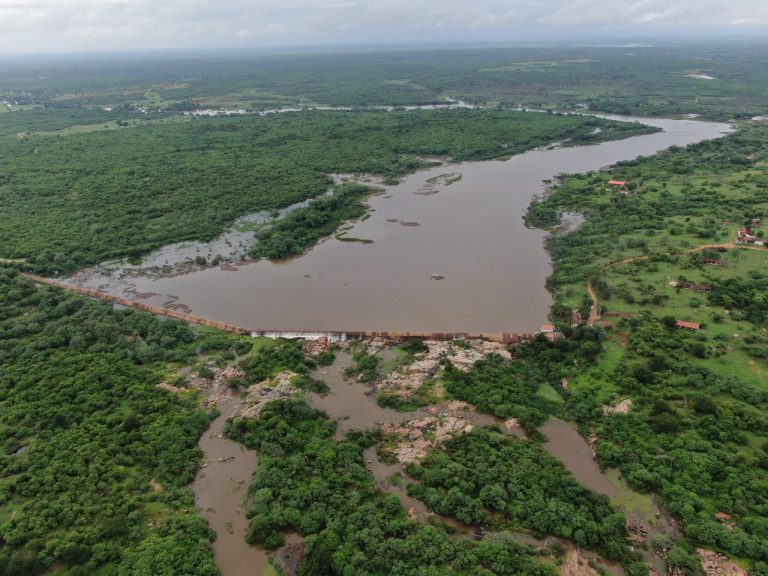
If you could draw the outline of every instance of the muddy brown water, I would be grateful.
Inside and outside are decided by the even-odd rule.
[[[545,447],[550,454],[560,460],[571,474],[582,484],[594,492],[606,495],[612,499],[617,499],[623,490],[627,495],[641,496],[629,488],[624,480],[618,480],[623,485],[621,491],[597,465],[591,448],[587,442],[577,431],[573,425],[557,418],[551,417],[539,430],[548,438]],[[680,529],[675,521],[662,505],[658,497],[653,494],[647,515],[637,510],[624,511],[629,524],[643,531],[649,544],[656,535],[665,535],[671,540],[675,540],[681,536]],[[650,546],[640,550],[644,560],[660,574],[665,572],[666,568],[663,560],[655,554]],[[624,574],[620,567],[614,563],[605,563],[613,574]]]
[[[78,283],[117,294],[155,293],[145,301],[160,306],[174,294],[193,314],[253,329],[280,330],[332,330],[528,332],[538,328],[545,319],[552,301],[544,286],[552,267],[543,242],[547,232],[525,228],[522,217],[534,197],[545,192],[543,181],[559,174],[589,171],[675,145],[684,145],[718,137],[729,129],[728,125],[687,120],[642,119],[643,123],[663,128],[663,132],[588,146],[530,151],[503,161],[471,162],[441,166],[412,174],[370,201],[371,217],[354,225],[346,235],[374,241],[369,244],[328,239],[303,256],[283,262],[260,261],[236,267],[212,268],[173,277],[122,277],[119,268],[103,274],[88,271],[77,278]],[[429,180],[450,173],[461,173],[462,179],[449,185],[436,185],[437,194],[417,194]],[[420,224],[402,227],[401,222]]]
[[[571,424],[560,419],[551,417],[539,430],[548,438],[545,447],[548,452],[562,462],[568,471],[582,484],[592,491],[612,497],[618,496],[618,490],[600,469],[595,461],[591,448],[585,440]]]
[[[268,567],[268,556],[265,550],[249,546],[243,539],[248,523],[245,516],[244,501],[252,476],[258,465],[257,454],[222,436],[226,421],[241,403],[239,398],[230,397],[222,399],[218,407],[221,413],[201,439],[199,445],[204,452],[206,465],[201,469],[194,484],[197,505],[218,535],[213,547],[217,563],[223,576],[261,575]],[[377,405],[373,387],[344,377],[344,369],[353,363],[351,353],[340,351],[333,366],[316,370],[313,376],[324,380],[330,388],[328,395],[307,394],[307,400],[315,408],[325,412],[338,423],[336,438],[341,439],[351,430],[367,429],[382,424],[398,424],[431,414],[427,409],[410,412],[400,412]],[[576,479],[593,491],[615,497],[619,492],[597,465],[588,444],[569,423],[551,417],[540,430],[547,438],[546,449],[563,463]],[[406,487],[411,480],[400,464],[381,462],[373,448],[364,452],[365,465],[380,489],[396,495],[411,517],[421,522],[436,518],[455,529],[461,538],[475,538],[475,527],[435,514],[422,502],[409,496]],[[300,559],[301,537],[290,532],[286,546],[274,554],[277,560],[294,567]],[[571,546],[567,541],[555,538],[538,539],[527,533],[491,533],[485,537],[500,538],[511,537],[522,543],[544,547],[558,542],[565,547]],[[503,421],[490,415],[461,410],[455,411],[443,410],[442,413],[460,416],[478,426],[498,426],[504,431]],[[635,522],[649,529],[649,537],[658,532],[673,533],[675,525],[655,507],[657,519],[653,525],[641,518],[634,518]],[[593,554],[585,553],[613,574],[621,576],[624,572],[618,564],[606,562]],[[659,559],[648,553],[645,558],[663,570]],[[396,357],[390,351],[384,350],[378,354],[386,360]],[[514,429],[507,432],[520,436],[523,431]]]
[[[245,513],[244,501],[254,472],[259,464],[256,453],[225,437],[223,433],[227,419],[232,415],[240,402],[239,398],[230,397],[222,400],[218,406],[220,413],[200,439],[199,446],[204,453],[205,464],[198,473],[193,486],[197,507],[206,517],[210,526],[217,534],[213,547],[216,562],[223,576],[259,576],[267,567],[267,556],[265,551],[248,545],[244,538],[248,523]]]
[[[409,412],[401,412],[381,406],[377,403],[375,391],[371,385],[362,384],[344,376],[344,370],[353,363],[352,356],[346,351],[337,352],[337,359],[331,367],[318,369],[312,376],[325,381],[329,388],[329,393],[323,396],[316,394],[307,394],[307,399],[311,406],[326,413],[329,417],[337,422],[336,440],[341,439],[351,430],[361,430],[370,429],[382,424],[397,424],[434,414],[426,409]],[[441,409],[440,413],[459,416],[476,426],[498,426],[504,431],[504,421],[491,415],[465,410],[449,410]],[[384,359],[393,357],[388,350],[382,350],[378,355]],[[522,434],[521,429],[513,429],[514,434]]]

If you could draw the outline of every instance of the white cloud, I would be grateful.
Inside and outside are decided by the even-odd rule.
[[[651,27],[656,26],[701,29],[726,31],[737,22],[757,27],[768,27],[768,4],[763,0],[572,0],[564,2],[557,9],[539,18],[540,23],[561,27],[588,25],[597,25],[605,27]]]
[[[768,2],[763,0],[352,0],[31,0],[0,0],[0,52],[99,50],[160,47],[253,46],[404,41],[551,39],[553,35],[614,34],[622,30],[630,30],[636,35],[674,29],[684,33],[727,31],[751,32],[768,30]]]

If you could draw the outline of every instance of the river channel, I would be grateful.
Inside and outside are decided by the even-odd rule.
[[[248,523],[245,513],[248,487],[258,466],[256,453],[225,437],[223,432],[227,419],[233,415],[241,403],[238,397],[222,396],[218,403],[219,415],[198,443],[205,455],[205,462],[193,485],[198,509],[204,514],[217,537],[213,545],[216,560],[223,576],[260,576],[274,573],[265,549],[248,545],[244,538]],[[344,377],[344,369],[353,364],[349,352],[340,351],[333,366],[316,370],[312,375],[328,383],[329,392],[324,395],[308,393],[304,395],[310,405],[324,412],[337,423],[336,440],[342,440],[349,431],[367,429],[379,425],[394,425],[436,414],[456,416],[475,426],[495,426],[507,434],[524,437],[523,429],[505,426],[504,421],[490,415],[444,405],[424,408],[413,412],[400,412],[377,405],[374,387]],[[588,444],[569,423],[551,417],[540,429],[547,438],[545,447],[550,454],[559,459],[578,481],[595,492],[609,496],[626,515],[631,525],[640,526],[649,537],[661,533],[671,537],[678,537],[677,527],[651,496],[645,496],[632,492],[614,470],[610,477],[598,468]],[[394,494],[412,519],[425,523],[435,516],[453,529],[457,538],[475,539],[479,527],[467,525],[450,518],[437,516],[422,502],[408,496],[406,486],[411,480],[401,464],[381,462],[374,448],[364,451],[365,464],[380,489]],[[521,543],[543,548],[557,543],[564,549],[573,548],[568,541],[553,537],[539,539],[526,532],[487,532],[484,537],[499,539],[511,538]],[[300,560],[303,548],[301,536],[292,532],[286,535],[287,544],[273,555],[276,563],[294,567]],[[615,576],[624,576],[620,564],[607,562],[590,552],[581,552]],[[649,550],[643,553],[644,559],[658,570],[663,571],[664,563]],[[626,504],[635,500],[647,501],[647,511]],[[385,363],[392,351],[385,348],[378,354]]]
[[[371,241],[364,243],[327,239],[303,256],[282,262],[261,261],[235,266],[215,267],[170,277],[134,276],[117,267],[81,275],[74,280],[86,286],[131,298],[141,297],[150,304],[173,306],[196,315],[253,329],[318,331],[331,330],[455,332],[527,332],[537,329],[546,317],[552,301],[544,286],[552,267],[543,243],[547,232],[527,228],[522,219],[531,201],[545,191],[544,182],[560,174],[590,171],[676,145],[680,146],[718,137],[732,128],[725,124],[688,120],[616,118],[661,127],[661,132],[587,146],[535,150],[506,160],[448,164],[417,172],[369,200],[371,216],[353,225],[346,236]]]

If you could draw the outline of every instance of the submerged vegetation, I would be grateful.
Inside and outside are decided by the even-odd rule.
[[[372,192],[368,187],[358,184],[345,184],[336,188],[332,195],[322,197],[312,201],[306,208],[299,209],[258,231],[256,235],[256,243],[252,249],[252,255],[270,259],[282,259],[301,254],[313,246],[320,240],[334,233],[344,222],[361,217],[367,212],[362,200]],[[346,241],[354,241],[357,239],[341,237]]]

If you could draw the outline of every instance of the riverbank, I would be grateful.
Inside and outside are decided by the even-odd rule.
[[[655,153],[658,149],[719,137],[728,126],[683,120],[642,120],[665,131],[589,146],[527,152],[504,161],[487,161],[438,166],[409,175],[397,185],[385,186],[385,194],[370,198],[370,217],[355,224],[346,234],[373,241],[367,244],[326,239],[304,256],[284,262],[263,261],[196,271],[172,278],[124,278],[118,270],[77,280],[80,284],[115,294],[148,293],[147,303],[161,305],[173,297],[193,314],[230,323],[287,330],[329,331],[341,327],[350,330],[456,332],[533,332],[544,322],[553,301],[544,288],[551,271],[550,259],[544,248],[545,232],[525,227],[523,220],[531,200],[544,192],[543,182],[561,174],[597,169],[617,161]],[[420,226],[400,226],[400,222],[416,223]],[[426,187],[438,193],[422,194]]]
[[[556,543],[568,554],[579,552],[565,540],[535,540],[527,533],[511,532],[485,524],[465,524],[431,510],[423,501],[413,497],[406,486],[417,481],[410,477],[409,467],[420,462],[430,454],[440,452],[444,444],[479,427],[490,427],[518,438],[526,438],[526,433],[515,422],[484,414],[466,403],[439,399],[444,392],[433,388],[434,400],[420,409],[405,412],[383,407],[380,402],[382,394],[393,386],[404,392],[417,385],[432,379],[440,385],[442,371],[447,361],[470,374],[476,362],[504,353],[508,361],[512,360],[504,347],[476,341],[452,344],[427,341],[425,348],[428,352],[404,355],[400,344],[380,338],[336,351],[336,361],[328,368],[319,368],[310,374],[312,378],[321,379],[329,388],[324,394],[290,390],[290,373],[277,375],[281,383],[277,388],[270,380],[249,389],[248,400],[244,405],[241,398],[226,398],[221,405],[222,413],[201,442],[207,461],[227,460],[220,467],[232,466],[236,474],[221,479],[225,486],[242,485],[241,478],[257,469],[254,454],[221,437],[220,433],[227,416],[251,414],[256,418],[267,405],[259,402],[257,412],[247,407],[258,398],[272,398],[274,402],[297,395],[336,423],[335,442],[346,442],[348,435],[367,429],[383,435],[380,443],[364,452],[363,463],[378,489],[396,496],[409,518],[423,525],[437,521],[444,524],[461,539],[473,540],[486,538],[502,541],[506,538],[534,545],[547,555],[550,546]],[[554,457],[562,458],[564,449],[568,454],[565,464],[578,480],[598,493],[608,493],[614,499],[620,495],[612,488],[616,483],[598,470],[586,442],[563,421],[552,421],[541,430],[551,439],[545,446]],[[217,531],[228,530],[223,541],[214,546],[217,555],[237,556],[237,546],[245,546],[243,539],[242,492],[236,488],[217,492],[220,507],[205,511]],[[360,381],[353,370],[362,352],[373,354],[379,365],[376,378],[368,383]],[[302,559],[303,540],[294,534],[287,548],[273,556],[279,564],[286,555],[289,567],[298,565]],[[591,553],[585,555],[614,574],[622,574],[619,564],[605,563]],[[241,575],[237,567],[224,562],[220,565],[224,576]],[[269,557],[262,548],[247,547],[264,566]],[[221,457],[217,455],[220,448],[210,440],[229,443]],[[316,344],[307,345],[315,354],[327,348]],[[265,397],[258,389],[280,391]],[[198,503],[207,495],[198,493]],[[442,361],[431,364],[433,357]],[[201,477],[208,473],[204,467]]]

